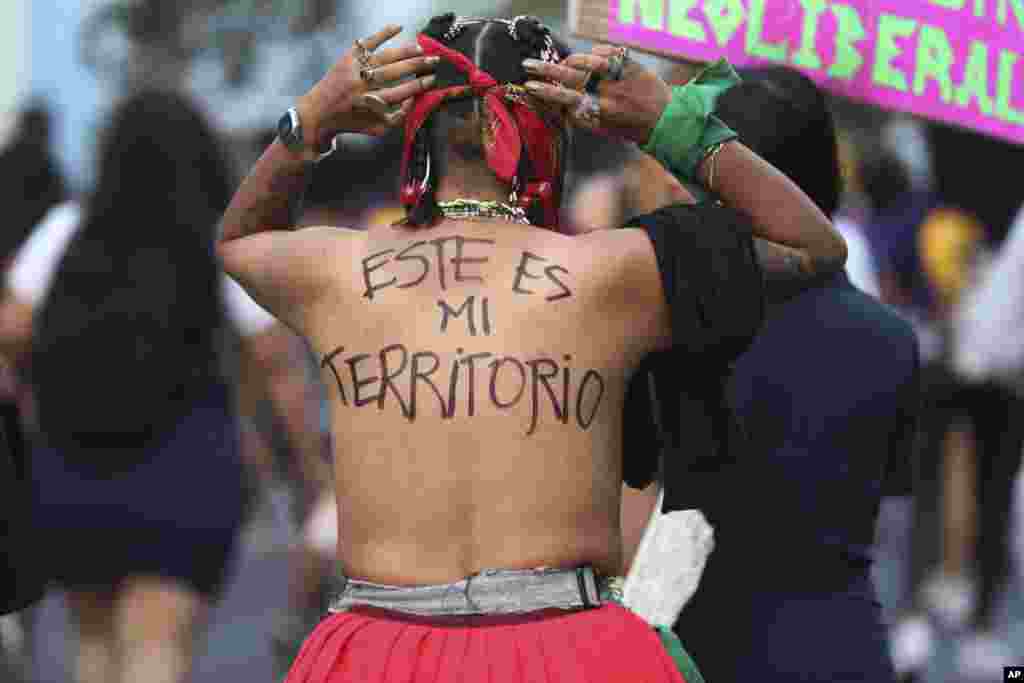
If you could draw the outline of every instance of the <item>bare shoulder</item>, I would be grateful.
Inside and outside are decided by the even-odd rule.
[[[339,260],[346,262],[360,246],[365,234],[357,230],[323,226],[312,226],[295,230],[262,232],[218,244],[218,253],[225,271],[240,283],[255,300],[280,319],[295,328],[302,326],[301,315],[326,293],[331,284],[332,273],[336,273]]]
[[[617,292],[629,298],[633,305],[645,308],[656,308],[664,303],[656,255],[650,239],[643,230],[634,227],[612,230],[595,231],[578,238],[586,245],[595,266],[601,266],[606,276],[602,279],[610,293]]]
[[[622,315],[637,333],[639,341],[659,348],[666,345],[669,326],[667,302],[663,290],[656,255],[650,239],[643,230],[635,228],[595,231],[579,237],[589,253],[592,268],[601,274],[600,285],[609,312]]]

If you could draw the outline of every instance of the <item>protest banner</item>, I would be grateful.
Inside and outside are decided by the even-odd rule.
[[[784,64],[802,71],[832,93],[974,129],[1024,145],[1024,0],[683,0],[569,0],[570,29],[577,35],[692,61],[710,61],[724,56],[737,65]]]

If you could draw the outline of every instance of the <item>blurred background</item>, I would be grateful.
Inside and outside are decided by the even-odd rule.
[[[849,272],[855,284],[907,316],[918,333],[924,367],[922,437],[912,467],[916,496],[886,498],[879,519],[875,577],[889,623],[894,661],[907,680],[975,682],[1003,664],[1024,665],[1024,493],[1018,425],[1024,417],[1024,245],[1008,248],[1024,239],[1023,148],[970,132],[834,98],[844,176],[844,200],[837,220],[851,245]],[[314,83],[354,40],[392,22],[405,25],[407,37],[436,12],[501,16],[533,13],[564,35],[566,5],[553,0],[511,1],[487,7],[469,0],[382,2],[334,0],[3,0],[0,11],[0,167],[8,218],[0,238],[5,269],[52,208],[83,200],[96,189],[101,134],[118,101],[144,86],[170,89],[192,99],[217,132],[234,184],[269,143],[280,114]],[[228,375],[239,414],[246,504],[237,544],[225,568],[227,579],[196,637],[192,682],[277,681],[320,614],[331,589],[334,507],[329,491],[328,439],[315,360],[292,333],[271,321],[238,324]],[[344,158],[326,161],[316,171],[303,222],[363,225],[397,219],[396,184],[399,138],[347,139]],[[63,593],[54,589],[38,607],[0,621],[0,678],[17,681],[65,681],[74,678],[74,630]],[[629,214],[630,194],[645,191],[630,184],[625,151],[598,138],[582,135],[572,161],[568,210],[572,221],[614,224]],[[669,79],[684,79],[687,70],[657,57],[638,56]],[[5,391],[18,396],[16,367],[5,367]],[[954,340],[973,337],[983,341],[960,353]],[[960,314],[986,288],[983,304]],[[569,40],[575,49],[589,49],[589,43]]]

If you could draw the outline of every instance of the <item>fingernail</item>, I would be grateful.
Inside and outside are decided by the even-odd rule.
[[[525,88],[530,91],[537,91],[542,89],[542,84],[532,81],[527,81],[524,85]]]
[[[430,75],[423,78],[421,82],[424,87],[432,86],[436,79],[436,76]]]
[[[423,52],[424,51],[422,46],[418,45],[416,45],[416,49],[419,54],[422,54]]]
[[[538,60],[528,58],[523,60],[522,64],[524,68],[529,69],[536,69],[541,66],[542,62]]]
[[[432,65],[439,63],[441,61],[441,57],[436,55],[434,56],[430,56],[426,58],[426,63]]]

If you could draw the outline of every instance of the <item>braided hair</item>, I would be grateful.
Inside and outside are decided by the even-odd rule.
[[[557,62],[569,54],[568,48],[537,17],[521,16],[510,19],[460,19],[450,12],[432,18],[424,29],[423,34],[464,55],[479,68],[489,74],[500,84],[522,84],[530,78],[521,62],[528,58]],[[481,110],[481,99],[469,92],[466,96],[447,99],[424,122],[412,140],[408,175],[418,199],[405,202],[409,207],[405,224],[415,226],[432,224],[442,216],[435,197],[439,182],[444,175],[450,143],[449,134],[453,128],[463,131],[472,126],[481,132],[479,137],[462,135],[457,147],[468,151],[481,148],[486,135],[486,118]],[[435,69],[435,90],[468,84],[468,77],[448,60],[442,60]],[[524,144],[516,175],[518,186],[533,176],[533,165]],[[524,207],[531,223],[542,223],[541,208],[535,204]],[[561,131],[558,158],[564,161],[568,155],[568,131]],[[563,162],[557,182],[561,184],[565,171]],[[519,192],[523,187],[514,187],[512,192]]]

